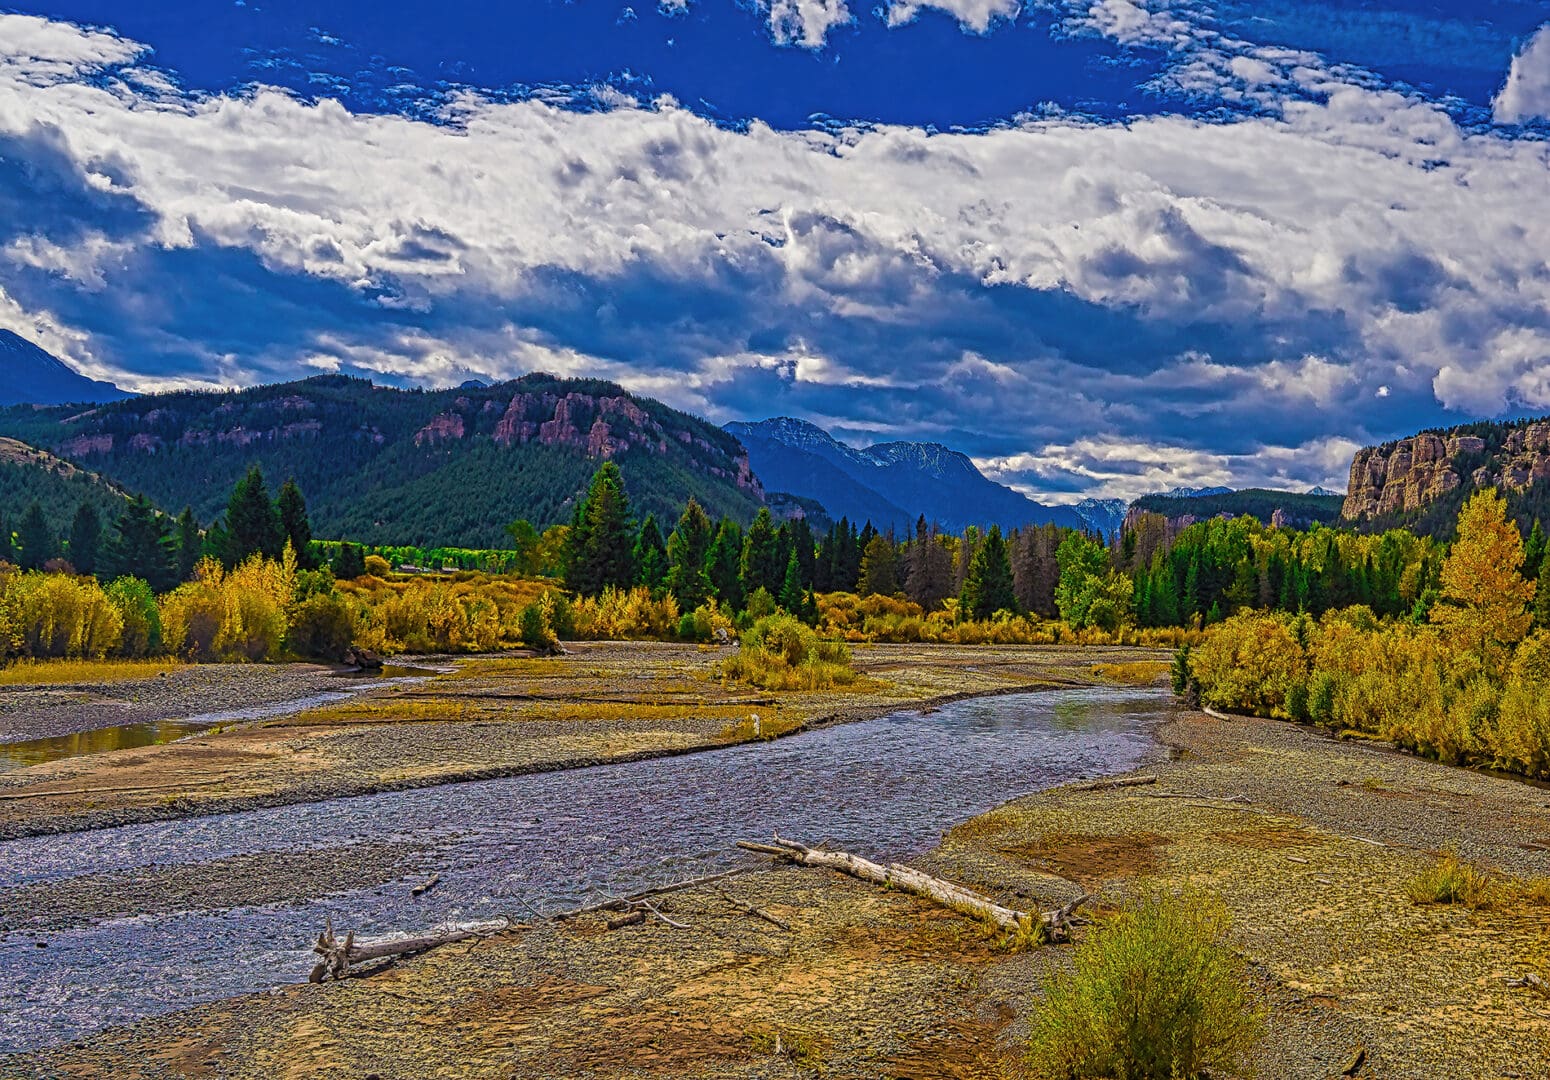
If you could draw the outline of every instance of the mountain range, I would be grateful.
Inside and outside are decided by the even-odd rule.
[[[967,456],[939,443],[892,441],[857,450],[810,422],[787,417],[727,424],[725,430],[600,380],[570,380],[537,374],[491,387],[475,380],[444,391],[399,390],[337,375],[234,391],[180,392],[135,396],[89,379],[11,331],[0,331],[0,434],[43,449],[18,473],[19,451],[0,458],[0,469],[14,473],[4,502],[17,515],[24,492],[42,493],[52,517],[67,511],[62,484],[38,485],[79,464],[116,488],[92,493],[115,499],[120,489],[143,491],[169,512],[190,504],[205,522],[220,514],[227,492],[250,463],[259,463],[275,483],[294,476],[310,496],[318,534],[368,542],[493,546],[504,543],[504,525],[520,515],[541,526],[564,522],[599,459],[618,459],[639,511],[655,513],[668,529],[691,494],[713,514],[748,520],[762,504],[784,517],[799,512],[817,520],[845,518],[906,535],[921,516],[947,530],[1049,523],[1114,537],[1135,504],[1176,516],[1175,501],[1200,500],[1192,515],[1261,512],[1271,499],[1300,520],[1333,520],[1341,497],[1318,488],[1306,495],[1181,487],[1136,501],[1087,498],[1073,505],[1044,505],[983,475]]]
[[[845,445],[814,424],[782,416],[754,423],[734,422],[724,427],[746,447],[752,469],[768,487],[818,500],[833,518],[847,517],[856,522],[870,521],[877,529],[904,534],[912,531],[919,516],[956,533],[969,525],[1013,527],[1049,523],[1074,528],[1089,528],[1088,522],[1070,507],[1043,505],[983,476],[966,455],[937,443],[889,442],[858,449]]]
[[[30,341],[9,330],[0,329],[0,407],[22,404],[59,405],[70,403],[92,404],[120,400],[131,396],[110,383],[91,380]]]
[[[505,525],[521,516],[541,527],[568,521],[577,498],[601,459],[618,461],[639,513],[653,512],[670,527],[691,495],[713,515],[749,520],[766,499],[737,440],[713,425],[605,382],[532,375],[494,386],[430,391],[396,389],[335,375],[241,390],[150,394],[82,411],[74,407],[17,407],[0,411],[0,432],[84,466],[174,512],[189,504],[205,523],[219,515],[234,484],[252,463],[260,464],[273,486],[293,476],[307,494],[317,535],[375,543],[494,547],[505,544]]]

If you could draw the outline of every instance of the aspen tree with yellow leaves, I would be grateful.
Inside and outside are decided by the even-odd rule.
[[[1536,586],[1521,575],[1525,552],[1519,530],[1507,517],[1505,501],[1493,487],[1472,495],[1460,514],[1456,539],[1441,570],[1441,599],[1431,612],[1431,621],[1441,627],[1459,647],[1469,650],[1483,661],[1493,660],[1527,634],[1533,620],[1529,608]]]

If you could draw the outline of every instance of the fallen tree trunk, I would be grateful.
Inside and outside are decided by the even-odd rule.
[[[770,855],[799,865],[832,869],[859,879],[899,889],[930,900],[969,916],[985,920],[1005,931],[1018,934],[1031,933],[1037,927],[1046,940],[1063,940],[1076,910],[1090,898],[1085,895],[1057,910],[1043,913],[1024,912],[1002,906],[984,896],[966,888],[897,863],[885,866],[848,853],[815,849],[776,836],[770,844],[739,841],[737,846],[742,849]]]
[[[320,983],[331,977],[337,980],[345,977],[350,966],[373,960],[407,955],[513,928],[509,920],[467,925],[432,934],[403,938],[356,942],[353,931],[347,934],[341,943],[335,937],[330,919],[326,931],[319,936],[313,950],[320,958],[309,976],[309,983]]]

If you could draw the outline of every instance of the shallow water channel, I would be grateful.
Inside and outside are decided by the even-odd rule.
[[[437,672],[420,668],[387,666],[374,676],[362,676],[352,672],[340,678],[353,680],[340,688],[280,701],[196,715],[105,726],[73,733],[20,741],[0,742],[0,772],[77,756],[160,745],[183,738],[203,735],[230,725],[297,714],[305,711],[349,700],[368,691],[426,681]]]
[[[0,843],[0,885],[8,887],[155,866],[200,864],[240,854],[316,849],[323,864],[340,848],[366,843],[417,845],[400,878],[388,885],[247,908],[200,910],[197,897],[166,897],[159,914],[109,918],[71,929],[13,930],[0,936],[0,1052],[25,1050],[68,1040],[83,1033],[212,1000],[304,980],[310,965],[309,943],[331,915],[337,928],[375,935],[562,907],[737,865],[736,839],[780,834],[885,860],[919,855],[957,823],[1028,791],[1131,769],[1155,752],[1151,731],[1171,705],[1164,692],[1103,688],[981,698],[761,743],[684,756],[329,801],[321,803]],[[432,871],[441,874],[440,886],[416,899],[409,891]]]

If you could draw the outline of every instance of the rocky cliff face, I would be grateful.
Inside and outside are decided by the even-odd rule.
[[[1505,433],[1496,449],[1479,436],[1424,433],[1381,446],[1362,449],[1353,460],[1347,496],[1341,513],[1344,520],[1416,511],[1470,481],[1475,487],[1493,486],[1511,491],[1525,489],[1538,480],[1550,477],[1550,420],[1541,420],[1513,427]]]

